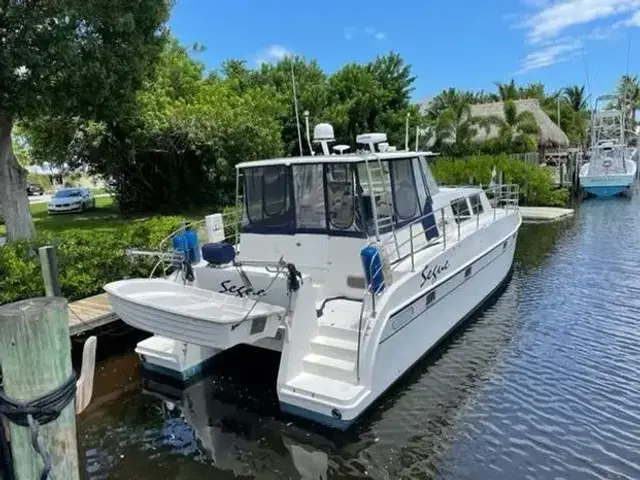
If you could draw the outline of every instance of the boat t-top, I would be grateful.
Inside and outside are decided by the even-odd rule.
[[[361,134],[356,141],[365,148],[354,153],[330,154],[329,143],[334,141],[331,124],[318,124],[314,130],[314,142],[321,145],[322,154],[247,162],[237,165],[237,209],[240,221],[218,214],[207,217],[207,243],[199,247],[188,229],[175,235],[172,251],[162,253],[172,258],[175,271],[160,278],[127,279],[104,286],[116,313],[129,325],[157,334],[138,345],[137,351],[148,368],[194,372],[206,359],[242,343],[282,352],[276,388],[282,411],[344,430],[412,366],[474,312],[505,283],[511,270],[520,222],[517,185],[451,187],[438,186],[428,166],[430,152],[398,151],[388,145],[385,134]]]
[[[605,95],[597,98],[591,118],[591,134],[590,141],[591,145],[588,152],[589,161],[582,166],[579,175],[581,187],[588,194],[596,196],[609,197],[624,193],[630,192],[636,177],[637,169],[637,164],[634,160],[637,153],[635,148],[630,148],[627,144],[625,138],[625,115],[624,110],[611,109],[607,110],[598,110],[598,103],[605,101],[617,101],[618,97],[614,95]]]

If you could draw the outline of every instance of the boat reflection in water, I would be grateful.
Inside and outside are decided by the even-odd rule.
[[[237,475],[258,475],[276,472],[284,478],[322,479],[335,478],[336,470],[340,471],[340,476],[359,477],[372,470],[348,446],[350,460],[343,459],[336,461],[343,452],[344,444],[356,444],[362,451],[374,442],[364,442],[353,433],[335,432],[309,425],[309,429],[302,428],[299,421],[295,423],[279,411],[277,396],[271,381],[273,375],[247,372],[241,365],[231,375],[217,374],[197,379],[186,384],[177,382],[167,383],[167,378],[158,376],[152,372],[144,371],[142,381],[143,393],[159,398],[163,403],[163,411],[166,418],[181,418],[191,427],[200,447],[206,451],[216,469]],[[377,471],[375,478],[387,478],[388,474],[383,471]],[[165,428],[175,429],[175,422],[165,422]],[[242,357],[241,352],[230,351],[229,356]],[[265,358],[262,367],[268,369],[269,358]],[[249,379],[241,378],[250,374],[252,386],[248,387]],[[251,349],[242,345],[238,350]],[[264,380],[264,389],[260,384]]]

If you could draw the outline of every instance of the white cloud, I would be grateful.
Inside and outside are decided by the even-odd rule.
[[[533,70],[545,67],[568,60],[573,57],[582,46],[581,42],[568,38],[556,43],[551,43],[536,51],[527,55],[523,61],[520,69],[516,74],[521,74]]]
[[[293,54],[287,48],[281,45],[275,44],[270,45],[256,54],[256,63],[258,66],[264,63],[274,63],[279,61]]]
[[[553,3],[544,2],[538,4],[538,11],[522,22],[520,26],[528,30],[527,36],[530,43],[535,44],[557,37],[567,29],[574,26],[583,25],[591,22],[625,14],[632,13],[633,19],[640,10],[640,0],[560,0]],[[529,0],[529,4],[533,3]]]
[[[625,23],[625,25],[635,27],[640,27],[640,10],[634,13]]]
[[[344,30],[344,36],[346,40],[351,40],[361,35],[373,38],[377,40],[384,40],[387,36],[385,32],[379,31],[375,28],[370,26],[365,28],[351,27],[346,27]]]
[[[344,30],[344,36],[346,40],[351,40],[355,37],[357,29],[354,27],[346,27]]]

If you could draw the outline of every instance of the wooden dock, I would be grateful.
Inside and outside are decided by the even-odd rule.
[[[77,301],[69,303],[69,327],[70,335],[73,336],[84,333],[113,322],[119,319],[109,303],[106,292],[104,293]]]
[[[524,223],[545,223],[563,220],[574,215],[574,210],[572,209],[549,207],[534,207],[520,206],[519,210]]]

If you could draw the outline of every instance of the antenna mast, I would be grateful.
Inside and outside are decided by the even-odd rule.
[[[294,71],[293,58],[289,57],[290,62],[291,66],[291,72],[293,89],[294,109],[295,107],[296,123],[298,136],[300,156],[304,156],[303,152],[303,148],[301,130],[299,116],[296,85]]]

